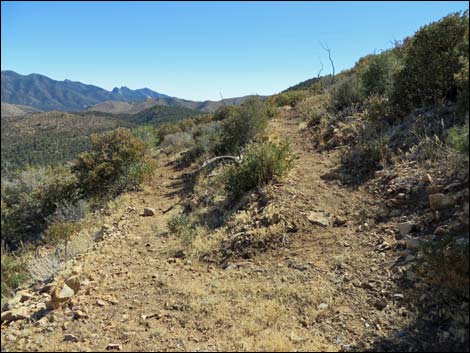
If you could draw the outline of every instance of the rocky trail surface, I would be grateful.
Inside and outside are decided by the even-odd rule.
[[[406,340],[409,335],[406,327],[414,322],[418,313],[411,311],[408,293],[417,289],[412,283],[413,273],[404,276],[398,262],[406,263],[412,257],[403,253],[395,236],[398,231],[394,226],[378,228],[371,223],[371,209],[378,203],[360,189],[349,189],[329,177],[337,165],[338,151],[319,153],[311,150],[311,144],[299,127],[300,120],[286,109],[280,117],[272,121],[270,128],[291,141],[293,150],[297,157],[295,167],[283,181],[268,187],[269,201],[267,206],[276,210],[275,216],[286,222],[285,244],[259,252],[247,258],[234,257],[222,265],[184,257],[178,250],[180,241],[166,232],[168,219],[179,211],[186,170],[176,170],[170,160],[163,160],[153,181],[141,191],[127,194],[121,197],[118,210],[109,215],[104,226],[103,237],[92,250],[80,256],[75,262],[70,276],[78,278],[78,290],[63,304],[49,311],[51,295],[29,289],[10,312],[22,310],[24,317],[2,318],[2,349],[8,351],[20,349],[32,351],[214,351],[256,350],[281,351],[324,351],[374,348],[383,339]],[[75,285],[72,277],[68,287]]]

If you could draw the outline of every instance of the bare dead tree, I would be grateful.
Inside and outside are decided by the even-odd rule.
[[[322,61],[320,60],[321,67],[319,71],[317,73],[317,78],[320,78],[321,72],[322,72],[324,67]]]
[[[332,83],[334,83],[335,79],[335,70],[334,63],[331,56],[331,51],[326,42],[325,44],[324,44],[320,42],[321,47],[326,51],[328,52],[329,61],[330,61],[332,68]]]
[[[225,102],[223,98],[222,92],[219,92],[221,99],[221,101],[224,107],[226,106]]]

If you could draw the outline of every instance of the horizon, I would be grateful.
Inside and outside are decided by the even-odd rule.
[[[1,71],[9,70],[25,75],[36,73],[58,81],[70,80],[103,88],[110,91],[115,87],[145,88],[174,97],[199,101],[245,96],[253,94],[272,95],[315,76],[323,63],[323,76],[331,73],[328,55],[321,47],[320,42],[327,44],[331,51],[337,73],[353,66],[360,57],[378,51],[389,49],[392,42],[412,35],[421,27],[454,12],[468,9],[467,2],[299,2],[90,2],[22,2],[2,1],[2,50]]]

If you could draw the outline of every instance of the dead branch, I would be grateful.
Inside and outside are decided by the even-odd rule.
[[[327,44],[328,43],[322,44],[320,41],[320,44],[323,49],[328,52],[328,56],[332,67],[332,83],[334,83],[335,79],[335,70],[334,63],[331,56],[331,51]]]
[[[226,155],[222,156],[217,156],[210,159],[204,162],[201,167],[191,173],[192,174],[198,173],[201,170],[217,161],[225,159],[231,160],[238,164],[241,163],[242,159],[241,157]]]
[[[324,67],[322,61],[320,60],[321,67],[317,74],[317,78],[320,78],[321,72],[322,72]]]

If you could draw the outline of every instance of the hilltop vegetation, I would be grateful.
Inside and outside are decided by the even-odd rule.
[[[148,124],[155,126],[165,123],[172,122],[196,116],[200,113],[191,109],[161,106],[154,106],[132,115],[128,114],[112,114],[95,111],[76,113],[54,111],[31,114],[25,112],[18,116],[2,116],[2,126],[1,130],[2,138],[2,172],[9,173],[27,165],[38,166],[56,165],[70,161],[80,153],[87,150],[90,146],[88,138],[92,133],[98,133],[114,129],[118,127],[135,127],[139,125]]]
[[[129,128],[133,124],[105,113],[69,113],[56,111],[52,112],[37,113],[19,117],[2,117],[1,137],[2,174],[11,172],[29,165],[56,165],[69,161],[90,147],[88,136],[93,133],[114,129],[121,126]]]

